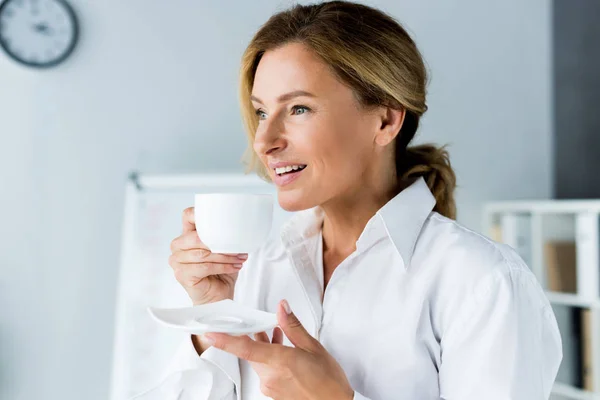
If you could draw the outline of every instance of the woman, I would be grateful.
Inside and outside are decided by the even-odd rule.
[[[340,1],[295,7],[272,16],[253,38],[242,58],[241,103],[250,146],[250,167],[277,186],[279,204],[288,211],[299,211],[281,231],[281,239],[267,244],[253,255],[213,255],[196,235],[192,208],[184,211],[182,235],[172,242],[170,264],[195,305],[231,298],[262,310],[277,312],[280,328],[251,337],[208,334],[185,342],[163,381],[152,393],[163,399],[349,399],[463,400],[500,399],[548,399],[561,357],[561,340],[551,307],[531,272],[511,248],[492,241],[455,223],[454,175],[445,150],[429,145],[409,146],[425,110],[426,72],[418,49],[403,28],[388,15],[363,5]]]

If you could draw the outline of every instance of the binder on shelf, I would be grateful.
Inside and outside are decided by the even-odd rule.
[[[592,313],[593,311],[587,308],[583,308],[581,311],[581,359],[582,363],[581,367],[582,371],[582,389],[589,391],[594,391],[594,372],[593,347],[592,343],[593,339],[592,326]]]
[[[600,295],[600,265],[599,261],[600,249],[600,236],[599,215],[596,213],[590,213],[584,212],[576,215],[576,248],[577,270],[577,292],[580,296],[588,298],[597,299]]]
[[[490,230],[489,234],[491,239],[497,242],[503,243],[502,232],[502,228],[500,223],[494,223],[490,226]]]
[[[532,267],[532,248],[531,237],[532,231],[531,214],[526,214],[508,213],[501,216],[501,232],[502,242],[514,248],[521,257],[530,268]]]
[[[549,241],[544,244],[544,261],[545,261],[548,290],[554,292],[573,293],[577,293],[576,255],[576,243],[573,241]]]
[[[557,320],[561,338],[563,357],[556,376],[556,382],[574,388],[582,388],[582,371],[580,330],[581,326],[580,321],[580,308],[554,304],[552,307]]]

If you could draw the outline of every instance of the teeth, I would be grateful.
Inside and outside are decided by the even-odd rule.
[[[278,168],[275,169],[276,174],[280,174],[279,175],[289,172],[293,170],[296,171],[294,170],[304,169],[302,168],[306,166],[295,165],[291,165],[293,166],[289,166]]]

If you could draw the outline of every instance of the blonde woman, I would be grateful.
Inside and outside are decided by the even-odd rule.
[[[446,150],[430,145],[410,146],[426,106],[426,71],[418,48],[400,24],[385,13],[363,5],[337,1],[313,5],[298,5],[272,16],[255,35],[243,56],[241,75],[241,107],[248,134],[250,167],[277,186],[279,204],[286,210],[299,211],[282,230],[280,240],[267,244],[255,254],[234,256],[211,253],[196,235],[192,208],[183,213],[183,234],[173,241],[170,265],[195,305],[231,298],[253,307],[277,313],[280,328],[251,337],[210,334],[188,339],[175,356],[162,384],[145,395],[163,399],[272,399],[515,400],[548,399],[562,356],[560,338],[553,312],[533,274],[513,250],[455,223],[455,177]]]

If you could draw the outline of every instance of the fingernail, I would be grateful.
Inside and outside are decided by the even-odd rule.
[[[283,302],[282,303],[285,311],[288,315],[291,314],[291,308],[287,300],[283,300]]]
[[[240,254],[236,256],[238,257],[237,258],[245,260],[249,257],[248,256],[247,254]]]
[[[234,264],[233,266],[236,268],[240,269],[241,267],[242,269],[243,264]]]

